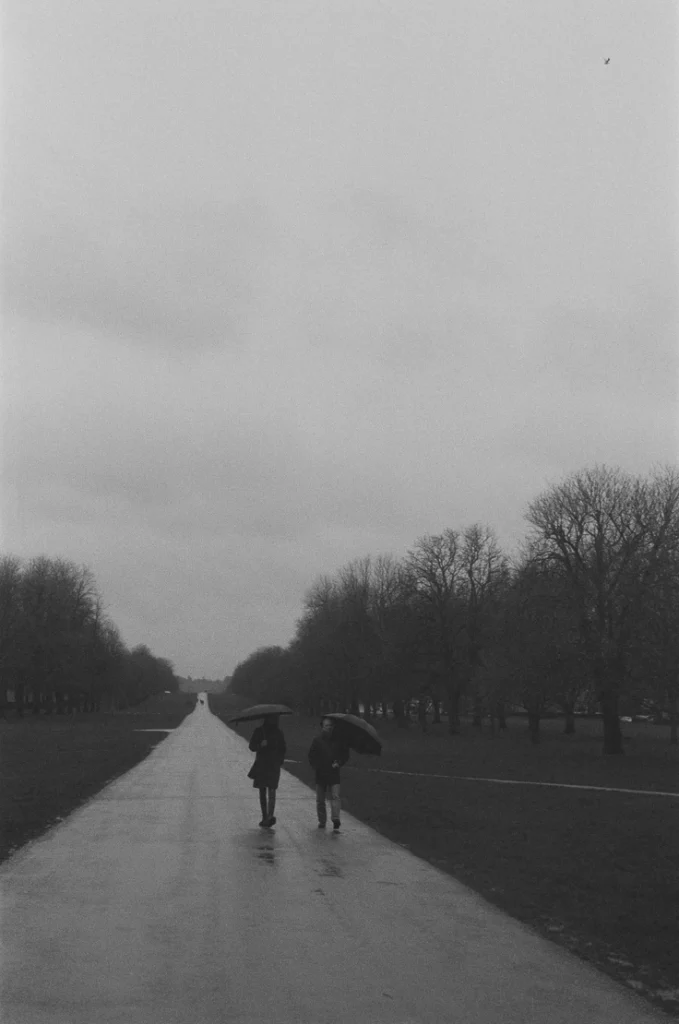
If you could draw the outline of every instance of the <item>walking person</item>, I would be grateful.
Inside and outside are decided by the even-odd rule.
[[[349,747],[337,736],[335,724],[331,719],[323,718],[321,722],[321,733],[312,741],[308,754],[309,763],[315,770],[316,794],[316,804],[318,819],[318,828],[322,829],[326,828],[327,818],[326,799],[330,800],[331,816],[334,832],[340,831],[340,769],[349,759]]]
[[[263,719],[263,724],[255,729],[249,744],[249,749],[256,753],[256,759],[247,776],[253,780],[253,786],[258,789],[262,818],[259,823],[260,827],[270,827],[276,823],[275,811],[276,793],[280,778],[281,767],[285,759],[286,745],[284,735],[280,728],[278,715],[268,715]]]

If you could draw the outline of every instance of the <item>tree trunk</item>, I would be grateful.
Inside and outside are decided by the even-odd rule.
[[[451,688],[448,695],[448,731],[450,735],[460,735],[460,718],[459,714],[460,694],[459,689]]]
[[[423,733],[427,732],[426,700],[420,699],[418,702],[418,716],[420,725]]]
[[[407,728],[409,723],[409,716],[406,715],[403,701],[399,700],[393,701],[393,710],[396,721],[399,728]]]
[[[574,704],[568,703],[565,707],[565,722],[564,733],[568,735],[573,735],[576,731],[575,727]]]
[[[540,744],[540,714],[536,711],[530,711],[528,715],[529,730],[531,742],[534,746]]]
[[[441,708],[439,700],[433,700],[433,724],[441,724],[442,721],[441,716]]]
[[[386,701],[382,701],[381,703],[383,720],[387,722],[388,716],[388,705]]]
[[[498,702],[496,710],[498,721],[499,731],[506,731],[508,727],[506,719],[506,711],[504,703]]]
[[[679,704],[679,698],[675,695],[670,701],[670,708],[669,712],[670,716],[670,745],[678,745]]]
[[[624,755],[623,743],[619,717],[619,697],[616,691],[610,690],[603,693],[600,701],[603,718],[604,738],[603,753],[613,755]]]

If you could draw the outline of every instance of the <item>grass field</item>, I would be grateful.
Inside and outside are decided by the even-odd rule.
[[[400,731],[391,721],[377,725],[386,745],[381,758],[352,756],[341,777],[344,810],[481,893],[486,899],[642,993],[671,1015],[679,1016],[679,977],[677,911],[679,904],[679,798],[464,780],[462,776],[679,793],[679,751],[668,744],[668,729],[642,724],[625,724],[626,756],[606,759],[601,753],[600,722],[578,719],[576,736],[564,736],[561,721],[545,722],[542,744],[531,746],[525,720],[513,719],[508,732],[491,737],[466,725],[462,736],[449,738],[445,725],[431,727],[426,736],[416,726]],[[136,730],[175,728],[193,706],[196,698],[182,694],[157,697],[127,714],[35,717],[0,723],[0,859],[53,824],[145,757],[166,734]],[[282,721],[288,744],[288,770],[304,782],[313,783],[305,755],[319,722],[295,715]],[[209,698],[211,708],[225,719],[246,701],[222,696]],[[239,734],[249,737],[253,726],[242,725]],[[285,778],[278,807],[284,814]],[[309,815],[314,818],[314,801],[310,792]]]
[[[139,763],[168,734],[163,732],[144,732],[140,729],[174,729],[195,706],[195,697],[183,694],[170,694],[152,698],[131,711],[112,714],[85,714],[73,717],[53,715],[27,716],[20,720],[0,721],[0,861],[4,860],[17,848],[69,814],[108,783]]]
[[[679,751],[668,744],[668,729],[644,724],[624,726],[626,756],[606,759],[601,753],[600,722],[579,719],[576,736],[564,736],[562,721],[545,722],[542,744],[531,746],[525,720],[513,719],[508,732],[491,737],[466,726],[463,736],[449,738],[445,726],[431,726],[426,736],[415,726],[401,731],[391,722],[376,725],[386,744],[381,758],[353,756],[342,774],[343,809],[473,888],[497,906],[646,996],[672,1016],[679,1015],[679,935],[677,916],[679,901]],[[288,746],[288,771],[308,784],[313,779],[305,756],[319,721],[296,716],[281,719]],[[427,777],[425,773],[676,792],[677,798]],[[218,697],[209,699],[213,711],[227,717]],[[240,725],[240,734],[249,737],[252,726]],[[284,811],[284,780],[278,807]],[[314,803],[310,793],[309,814],[314,817]],[[420,777],[389,772],[424,773]]]

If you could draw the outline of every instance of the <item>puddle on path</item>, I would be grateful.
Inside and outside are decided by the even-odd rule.
[[[334,877],[343,878],[344,876],[341,868],[332,861],[328,859],[322,858],[321,860],[322,870],[318,871],[320,875],[326,877]]]
[[[256,851],[256,855],[259,860],[270,865],[275,865],[275,851],[273,847],[265,846],[267,847],[261,847]]]

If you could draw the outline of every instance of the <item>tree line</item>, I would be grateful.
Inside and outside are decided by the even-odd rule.
[[[230,691],[260,701],[283,701],[317,714],[332,710],[364,711],[366,718],[389,709],[402,726],[414,704],[424,729],[431,710],[437,722],[445,709],[450,734],[459,733],[461,713],[471,713],[475,726],[489,719],[492,729],[506,728],[507,710],[521,708],[527,713],[531,738],[538,743],[541,718],[556,707],[565,717],[565,731],[574,732],[577,710],[596,711],[602,715],[605,753],[623,753],[620,716],[647,713],[670,724],[670,741],[676,744],[679,697],[679,475],[673,467],[661,468],[643,478],[601,465],[572,474],[537,497],[526,509],[527,533],[516,554],[507,556],[490,527],[477,524],[421,537],[404,558],[366,556],[316,580],[306,596],[289,646],[260,647],[234,669]]]
[[[222,693],[228,686],[230,678],[228,675],[222,679],[209,679],[205,677],[195,678],[189,676],[185,678],[180,676],[178,680],[179,689],[183,692],[193,694],[203,692],[215,694]]]
[[[104,612],[103,602],[91,571],[70,561],[41,556],[25,561],[9,555],[0,558],[0,705],[3,715],[12,707],[20,717],[25,713],[118,710],[133,706],[151,695],[166,690],[177,691],[178,683],[170,662],[156,656],[143,644],[128,651],[117,628]]]

